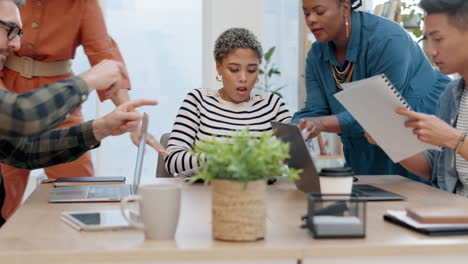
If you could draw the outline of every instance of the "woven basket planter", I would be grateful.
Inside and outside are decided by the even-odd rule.
[[[265,180],[261,180],[249,182],[247,185],[243,182],[224,180],[212,180],[212,226],[213,236],[215,239],[229,241],[252,241],[264,239],[266,231],[266,184]]]

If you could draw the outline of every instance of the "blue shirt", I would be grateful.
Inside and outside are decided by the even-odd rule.
[[[439,96],[446,86],[450,79],[433,68],[423,51],[400,25],[390,20],[364,12],[352,11],[352,29],[346,54],[345,60],[355,63],[352,81],[360,80],[383,73],[385,74],[415,111],[433,114]],[[405,176],[410,176],[408,172],[398,164],[393,163],[385,153],[378,147],[368,143],[364,136],[362,128],[346,109],[335,99],[334,94],[341,90],[337,87],[332,72],[332,65],[341,66],[336,56],[333,42],[315,42],[307,55],[305,77],[307,94],[304,108],[296,113],[293,118],[293,122],[298,122],[301,118],[333,115],[337,117],[342,131],[341,138],[347,163],[352,167],[356,174],[397,174]],[[410,178],[419,179],[415,175]],[[381,125],[385,125],[384,119]]]
[[[455,154],[453,150],[449,148],[443,147],[442,151],[430,150],[425,151],[425,155],[428,160],[432,170],[432,183],[434,186],[452,193],[455,192],[458,181],[458,176],[455,165]],[[462,79],[458,79],[450,83],[447,88],[440,97],[437,107],[437,116],[455,128],[462,96],[465,86],[465,81]]]

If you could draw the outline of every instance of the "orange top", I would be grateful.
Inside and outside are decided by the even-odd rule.
[[[24,35],[21,47],[15,54],[19,56],[27,56],[42,61],[60,61],[73,59],[78,46],[82,45],[91,65],[95,65],[104,59],[112,59],[124,62],[122,57],[115,41],[108,35],[102,11],[97,0],[28,0],[20,10],[22,18]],[[34,77],[30,79],[21,76],[16,72],[12,71],[5,67],[3,76],[6,87],[10,90],[19,93],[23,93],[50,83],[69,77],[70,75],[47,77]],[[130,88],[130,81],[126,78],[123,84],[125,88]],[[99,94],[101,101],[108,99]]]

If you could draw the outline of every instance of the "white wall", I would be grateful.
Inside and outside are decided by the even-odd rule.
[[[202,88],[213,89],[220,88],[220,83],[216,82],[215,77],[217,75],[215,65],[213,54],[214,43],[217,37],[225,30],[231,27],[244,27],[252,31],[258,37],[259,41],[263,42],[263,17],[264,9],[263,4],[264,0],[203,0],[203,19],[202,23],[203,27],[202,50],[203,69]]]

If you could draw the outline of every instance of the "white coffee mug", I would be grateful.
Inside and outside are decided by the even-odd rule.
[[[123,199],[120,206],[121,212],[125,220],[132,226],[144,230],[146,240],[147,239],[162,240],[168,240],[173,239],[176,231],[179,219],[181,198],[181,189],[179,184],[155,184],[153,185],[146,185],[138,187],[138,195],[129,196]],[[139,214],[137,214],[141,220],[141,223],[136,221],[134,217],[130,217],[126,212],[128,212],[127,208],[130,201],[138,201],[139,205]]]

